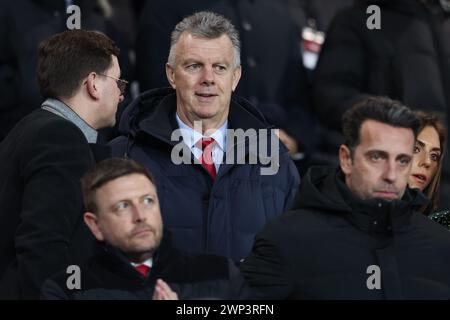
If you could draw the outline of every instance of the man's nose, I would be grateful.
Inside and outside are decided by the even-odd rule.
[[[133,220],[136,222],[144,221],[145,219],[145,217],[144,210],[137,205],[136,205],[134,206],[133,207]]]
[[[215,76],[214,71],[212,66],[206,66],[202,71],[202,83],[210,85],[215,83]]]
[[[384,170],[383,179],[388,182],[390,183],[394,183],[397,179],[397,166],[395,162],[387,162],[385,167]]]

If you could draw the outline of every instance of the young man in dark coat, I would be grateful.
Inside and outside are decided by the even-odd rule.
[[[83,194],[87,212],[84,215],[84,221],[97,239],[105,244],[103,250],[79,268],[79,286],[73,288],[66,284],[71,282],[72,275],[63,272],[45,282],[43,286],[42,297],[46,299],[145,299],[165,300],[182,299],[209,299],[213,298],[230,299],[242,297],[246,292],[243,278],[232,262],[223,257],[203,255],[199,256],[188,256],[171,247],[170,233],[163,234],[163,226],[155,182],[149,171],[133,160],[121,158],[112,158],[101,162],[88,172],[82,179]]]
[[[79,179],[94,162],[94,156],[102,157],[103,149],[90,147],[97,139],[97,129],[114,125],[117,105],[123,98],[124,81],[120,80],[120,69],[117,58],[119,50],[111,39],[96,32],[74,30],[55,35],[40,45],[37,74],[41,93],[46,99],[40,108],[21,120],[0,145],[0,218],[1,222],[0,243],[0,298],[37,298],[42,281],[50,275],[68,265],[71,260],[80,261],[89,251],[89,244],[94,242],[82,222],[82,200]]]
[[[191,253],[212,253],[227,256],[237,263],[249,253],[255,235],[271,218],[290,208],[299,183],[299,176],[285,146],[281,144],[259,111],[244,99],[231,99],[232,91],[236,89],[241,73],[238,35],[232,24],[220,15],[208,12],[201,12],[186,18],[178,24],[172,35],[172,46],[166,68],[168,80],[174,89],[158,89],[144,93],[125,110],[119,126],[123,136],[112,141],[114,155],[126,155],[142,163],[156,175],[162,212],[166,227],[172,231],[175,247]],[[202,143],[211,143],[208,147]]]
[[[257,293],[257,298],[284,299],[450,299],[450,274],[447,269],[450,264],[450,234],[446,229],[430,220],[418,211],[427,199],[418,189],[407,188],[414,146],[419,123],[411,111],[399,103],[386,98],[369,98],[344,114],[343,127],[346,143],[339,148],[340,170],[321,167],[311,168],[302,183],[296,210],[285,213],[271,223],[256,238],[252,252],[240,267],[248,283]]]
[[[4,139],[8,133],[18,121],[39,107],[45,99],[40,93],[34,75],[37,65],[37,50],[40,42],[53,35],[62,32],[67,29],[67,22],[73,22],[73,11],[66,12],[69,5],[78,5],[81,11],[81,29],[97,31],[107,35],[120,45],[121,51],[118,57],[123,74],[129,75],[128,44],[114,27],[107,16],[105,6],[98,0],[15,0],[15,1],[0,1],[0,97],[0,141]],[[106,135],[111,129],[99,130],[99,139]]]

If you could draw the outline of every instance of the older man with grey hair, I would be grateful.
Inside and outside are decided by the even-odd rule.
[[[166,69],[167,78],[172,88],[156,89],[145,92],[126,108],[118,127],[123,135],[111,142],[115,155],[125,155],[141,162],[155,174],[165,226],[172,232],[175,246],[185,251],[193,253],[212,253],[227,256],[237,262],[246,257],[252,245],[254,236],[270,219],[289,208],[299,184],[298,172],[289,157],[287,148],[281,143],[261,113],[247,101],[231,95],[238,85],[241,74],[239,36],[234,26],[225,18],[212,12],[198,12],[181,20],[172,33],[172,41]]]

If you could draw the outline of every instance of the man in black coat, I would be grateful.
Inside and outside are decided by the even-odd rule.
[[[240,267],[251,288],[256,290],[258,298],[285,299],[450,299],[450,275],[448,268],[450,261],[450,235],[445,228],[424,216],[418,210],[427,200],[417,189],[408,189],[407,184],[419,122],[407,107],[386,98],[369,98],[344,114],[343,127],[346,143],[339,148],[340,170],[322,167],[311,168],[301,185],[296,210],[285,213],[271,223],[257,237],[251,254]]]
[[[71,260],[80,261],[89,251],[89,243],[93,242],[82,222],[82,200],[79,179],[94,162],[94,156],[102,157],[103,149],[95,148],[91,150],[90,145],[97,140],[97,129],[114,125],[117,105],[123,98],[124,81],[120,80],[120,69],[117,58],[119,50],[111,39],[96,32],[74,30],[55,35],[42,43],[39,52],[37,76],[41,92],[46,99],[40,108],[21,120],[0,145],[0,218],[2,222],[0,236],[0,298],[37,298],[42,281],[50,275],[66,266]]]
[[[133,160],[122,158],[111,158],[103,161],[90,170],[82,179],[83,195],[87,212],[84,215],[84,220],[96,239],[104,243],[103,251],[95,256],[87,263],[80,267],[78,275],[63,272],[53,277],[44,283],[42,293],[44,299],[148,299],[162,300],[185,299],[209,299],[213,298],[230,299],[242,297],[247,293],[243,278],[232,262],[223,257],[210,255],[188,256],[171,247],[170,234],[166,232],[163,237],[163,226],[158,198],[154,178],[147,169]],[[79,277],[77,286],[75,278]]]
[[[381,95],[399,100],[413,109],[437,112],[449,125],[450,97],[450,48],[450,2],[437,0],[378,0],[376,1],[356,1],[354,6],[339,13],[331,24],[316,70],[313,92],[316,112],[324,125],[333,130],[341,131],[341,118],[344,112],[355,103],[364,99],[369,95]],[[441,207],[447,209],[450,205],[450,157],[444,157],[443,178],[441,182]],[[369,5],[377,5],[380,9],[379,13],[380,29],[369,29],[367,24],[370,17],[375,15],[366,13]]]

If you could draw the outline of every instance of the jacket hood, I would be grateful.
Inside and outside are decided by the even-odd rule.
[[[170,88],[163,88],[159,89],[155,89],[144,92],[125,108],[120,120],[119,127],[120,134],[129,135],[134,137],[143,132],[151,134],[166,134],[174,128],[168,124],[174,124],[174,117],[176,110],[176,93],[174,89]],[[232,96],[230,104],[229,123],[231,128],[238,128],[247,129],[252,128],[257,130],[263,128],[267,129],[271,128],[261,112],[249,102],[242,97]]]
[[[145,92],[132,102],[123,112],[119,125],[119,131],[126,138],[124,155],[128,156],[137,145],[146,145],[167,151],[179,147],[180,140],[176,133],[174,138],[173,134],[179,128],[176,119],[176,92],[171,87],[170,88],[156,89]],[[226,160],[224,172],[235,164],[241,163],[247,159],[257,159],[264,165],[269,164],[279,166],[280,156],[286,156],[289,150],[278,138],[272,130],[274,128],[265,119],[261,112],[246,100],[235,96],[231,98],[228,119],[228,129],[241,129],[234,131],[237,135],[228,140],[225,153],[231,157]],[[187,152],[182,148],[181,156],[188,162],[194,160],[192,152]],[[238,152],[227,152],[232,150]],[[275,168],[271,166],[271,170]]]
[[[141,130],[140,127],[140,123],[147,118],[154,114],[157,106],[161,101],[165,97],[169,95],[174,93],[171,88],[164,88],[162,89],[157,89],[149,90],[143,93],[136,98],[126,107],[121,116],[118,129],[120,133],[126,135],[136,136],[137,132]]]
[[[307,172],[303,178],[300,187],[293,209],[322,210],[331,211],[344,213],[345,212],[351,211],[351,209],[341,196],[337,189],[335,181],[338,172],[336,169],[327,167],[311,167]]]
[[[131,266],[130,261],[122,251],[118,248],[104,242],[99,242],[101,250],[97,255],[96,258],[100,259],[107,266],[112,270],[123,275],[124,276],[132,279],[138,276]],[[174,252],[178,252],[178,250],[172,247],[172,235],[170,231],[166,229],[163,229],[163,236],[159,247],[153,255],[154,269],[156,272],[164,268],[169,258],[169,253]]]

